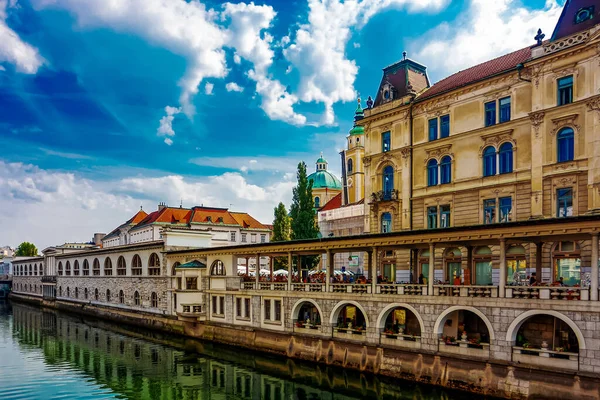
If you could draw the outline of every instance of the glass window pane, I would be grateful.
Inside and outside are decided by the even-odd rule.
[[[509,222],[512,209],[512,201],[511,197],[504,197],[499,199],[500,213],[500,222]]]
[[[557,189],[557,217],[568,217],[573,215],[573,193],[572,188]]]
[[[484,224],[488,224],[495,223],[496,221],[496,200],[494,199],[486,199],[488,200],[484,200]]]
[[[440,206],[440,227],[443,228],[450,227],[450,206],[448,205],[442,205],[444,206]]]
[[[437,130],[438,126],[437,123],[437,119],[438,118],[429,120],[429,141],[432,141],[437,139]]]
[[[433,229],[437,228],[437,207],[428,207],[427,212],[427,221],[428,229]]]
[[[490,126],[495,124],[496,122],[496,103],[495,101],[493,102],[489,102],[485,104],[485,126]]]
[[[512,98],[508,97],[506,98],[500,99],[500,123],[510,121],[511,115],[511,99]]]
[[[390,132],[386,132],[382,134],[382,152],[386,152],[390,151],[391,147],[391,145]]]
[[[438,164],[436,160],[430,160],[428,163],[428,186],[434,186],[438,184]]]
[[[563,283],[568,286],[580,285],[581,281],[580,258],[565,258],[563,259],[557,259],[555,267],[555,280],[558,281],[562,276],[563,280]]]
[[[440,117],[441,133],[441,138],[449,137],[450,125],[450,119],[449,115],[445,115]]]
[[[476,285],[492,285],[492,261],[484,261],[482,262],[476,262]]]
[[[507,260],[507,282],[515,284],[523,283],[527,283],[526,266],[526,260]]]
[[[457,276],[462,281],[462,270],[461,263],[459,262],[450,262],[452,263],[448,263],[448,279],[451,284],[454,280]]]

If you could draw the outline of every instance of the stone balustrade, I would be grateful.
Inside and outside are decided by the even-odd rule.
[[[547,367],[556,367],[557,364],[564,369],[577,370],[579,363],[579,354],[570,352],[556,351],[548,349],[528,348],[513,346],[512,361],[523,364]]]

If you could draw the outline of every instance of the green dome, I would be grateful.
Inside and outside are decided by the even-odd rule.
[[[315,172],[308,176],[308,181],[312,180],[313,184],[313,189],[325,188],[332,189],[337,189],[341,190],[342,188],[341,181],[340,183],[339,179],[329,172],[325,170],[320,170]]]
[[[349,134],[352,135],[360,135],[364,134],[364,127],[362,126],[355,126],[350,130]]]
[[[363,110],[361,106],[361,100],[362,99],[358,98],[358,103],[356,111],[355,109],[354,125],[352,129],[350,130],[349,134],[352,135],[359,135],[364,134],[364,127],[356,124],[361,120],[364,118],[364,114]]]
[[[318,163],[327,163],[327,162],[322,156],[321,154],[321,157],[315,162]]]

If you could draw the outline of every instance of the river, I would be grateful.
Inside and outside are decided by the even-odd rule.
[[[457,400],[476,399],[475,395],[449,391],[434,387],[417,385],[411,382],[377,377],[371,375],[246,351],[236,348],[176,337],[100,321],[95,319],[56,312],[18,303],[0,302],[0,399],[180,399],[266,399],[270,400],[299,399],[406,399],[417,400],[434,399]]]

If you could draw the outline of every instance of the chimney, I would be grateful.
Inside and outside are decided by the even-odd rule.
[[[164,202],[160,202],[158,205],[158,211],[160,211],[167,207],[167,206]]]
[[[98,246],[101,246],[102,244],[102,239],[107,235],[104,233],[94,233],[93,240],[94,244]]]

